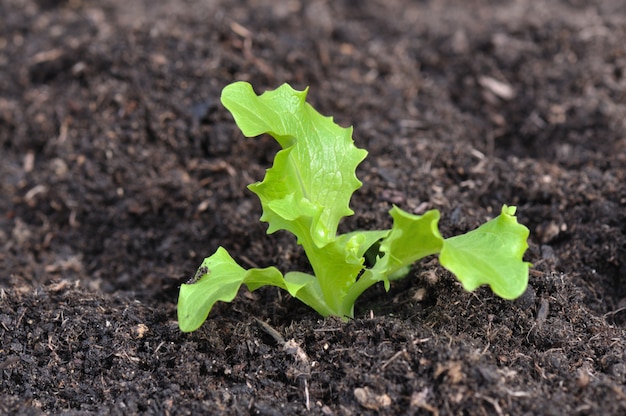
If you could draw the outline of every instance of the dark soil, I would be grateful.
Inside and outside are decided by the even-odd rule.
[[[2,0],[0,8],[0,414],[223,414],[626,415],[626,4],[621,0],[509,0],[250,1]],[[249,80],[259,92],[287,82],[300,89],[310,85],[309,102],[344,126],[354,125],[355,143],[371,153],[357,172],[364,184],[352,201],[356,215],[343,223],[342,229],[387,227],[392,203],[417,214],[433,207],[441,210],[444,237],[464,232],[493,217],[504,203],[518,206],[518,219],[532,230],[526,259],[534,264],[527,294],[513,302],[497,299],[485,288],[469,294],[433,260],[419,263],[408,278],[392,285],[390,293],[377,286],[360,299],[354,321],[324,320],[276,288],[241,293],[232,304],[218,304],[200,331],[183,335],[175,322],[178,287],[221,244],[245,267],[275,265],[284,271],[307,268],[306,261],[291,235],[266,235],[258,201],[244,186],[262,178],[277,148],[269,138],[244,140],[218,98],[223,86],[235,80]]]

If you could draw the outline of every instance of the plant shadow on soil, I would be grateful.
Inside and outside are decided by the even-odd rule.
[[[429,415],[476,414],[617,415],[626,413],[626,72],[626,7],[622,1],[467,1],[219,1],[195,3],[180,1],[9,0],[0,4],[0,255],[0,414],[420,414]],[[387,293],[380,286],[368,291],[358,303],[354,321],[324,320],[279,290],[242,291],[232,304],[218,304],[200,330],[184,335],[177,329],[175,306],[178,286],[191,276],[202,260],[222,244],[246,267],[276,265],[282,270],[307,270],[306,261],[292,237],[282,233],[266,236],[258,202],[244,186],[262,178],[277,148],[269,138],[243,139],[218,99],[222,87],[235,80],[248,80],[260,92],[287,82],[300,89],[310,85],[309,102],[344,126],[355,125],[355,143],[370,153],[357,172],[364,184],[351,202],[356,215],[342,223],[342,230],[386,228],[392,203],[417,214],[433,207],[441,210],[444,237],[468,231],[496,214],[504,203],[518,206],[518,219],[532,230],[526,259],[534,264],[527,293],[513,303],[497,299],[485,287],[469,294],[433,260],[422,261]]]

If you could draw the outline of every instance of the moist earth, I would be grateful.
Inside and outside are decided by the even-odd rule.
[[[626,415],[626,3],[620,0],[508,0],[240,1],[4,0],[0,6],[0,414],[34,415],[133,414],[178,415],[207,414]],[[341,230],[388,228],[392,204],[414,213],[439,208],[444,237],[466,232],[498,214],[503,203],[518,206],[518,219],[531,230],[526,260],[532,263],[528,291],[516,301],[500,300],[483,287],[470,294],[432,258],[416,264],[407,279],[371,289],[358,301],[354,320],[324,319],[276,288],[240,292],[233,303],[216,305],[205,324],[195,333],[180,333],[176,320],[177,288],[191,277],[203,259],[222,245],[245,267],[277,265],[283,272],[310,267],[293,237],[281,232],[266,236],[259,203],[245,185],[262,179],[278,148],[269,137],[244,139],[218,100],[222,87],[236,80],[250,81],[259,93],[287,82],[299,90],[309,86],[309,102],[344,126],[353,125],[356,145],[370,152],[356,173],[364,184],[351,201],[355,214],[342,223]]]

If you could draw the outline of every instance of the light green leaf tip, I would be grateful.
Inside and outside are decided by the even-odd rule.
[[[409,265],[422,258],[439,252],[444,241],[438,229],[438,222],[441,214],[436,210],[431,210],[421,215],[411,214],[395,206],[389,212],[393,219],[393,225],[389,234],[381,243],[380,251],[385,255],[379,265],[385,265],[387,274],[392,274],[399,268]]]
[[[178,316],[179,328],[184,332],[196,331],[207,318],[210,311],[217,301],[231,302],[237,294],[242,284],[246,284],[251,291],[265,285],[277,286],[296,296],[299,291],[311,281],[286,281],[279,270],[274,267],[270,267],[262,269],[256,268],[245,270],[236,263],[224,248],[220,247],[213,255],[205,259],[199,269],[199,280],[194,283],[181,285],[178,303]]]
[[[516,207],[504,205],[499,216],[475,229],[465,234],[445,239],[439,258],[440,263],[449,270],[454,273],[465,289],[471,291],[484,284],[489,285],[495,294],[505,299],[514,299],[522,295],[526,289],[528,282],[530,263],[522,261],[524,253],[528,247],[527,239],[530,231],[523,225],[518,223],[515,215]]]
[[[305,246],[312,244],[321,248],[335,239],[339,220],[354,213],[349,207],[350,196],[362,185],[355,175],[356,167],[367,155],[366,151],[355,147],[352,138],[352,128],[343,128],[334,123],[332,117],[324,117],[306,102],[307,91],[298,91],[285,84],[275,90],[256,95],[251,85],[245,82],[236,82],[225,87],[221,97],[222,103],[233,115],[237,124],[245,136],[252,137],[268,132],[284,148],[276,156],[273,167],[267,170],[264,180],[248,187],[260,198],[263,209],[262,220],[269,223],[268,233],[281,229],[290,231],[297,236],[299,243]]]

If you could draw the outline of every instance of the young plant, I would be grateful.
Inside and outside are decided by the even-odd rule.
[[[471,291],[483,284],[489,285],[495,294],[506,299],[514,299],[525,291],[528,280],[529,263],[522,261],[527,246],[528,228],[516,222],[515,207],[503,206],[500,215],[466,234],[444,239],[438,229],[439,211],[431,210],[421,215],[413,215],[395,206],[389,211],[394,223],[389,230],[356,231],[338,235],[337,228],[341,219],[354,213],[349,206],[350,197],[362,185],[354,171],[367,155],[366,151],[355,147],[352,138],[352,128],[343,128],[335,124],[331,117],[324,117],[305,101],[307,91],[296,91],[286,84],[273,91],[257,96],[249,83],[237,82],[224,88],[221,98],[223,104],[231,113],[244,135],[251,138],[268,132],[283,148],[276,154],[273,166],[267,170],[264,180],[250,185],[249,189],[259,197],[263,211],[261,219],[269,224],[268,233],[284,229],[294,234],[309,260],[314,274],[294,271],[283,274],[275,267],[244,269],[221,247],[211,256],[204,260],[192,282],[181,285],[178,306],[179,327],[183,332],[195,331],[205,320],[216,301],[231,302],[243,283],[252,291],[266,285],[276,286],[283,289],[324,316],[353,317],[355,300],[370,286],[382,281],[387,291],[391,280],[406,276],[411,264],[426,256],[439,254],[439,262],[456,276],[466,290]],[[365,263],[366,254],[375,261]]]

